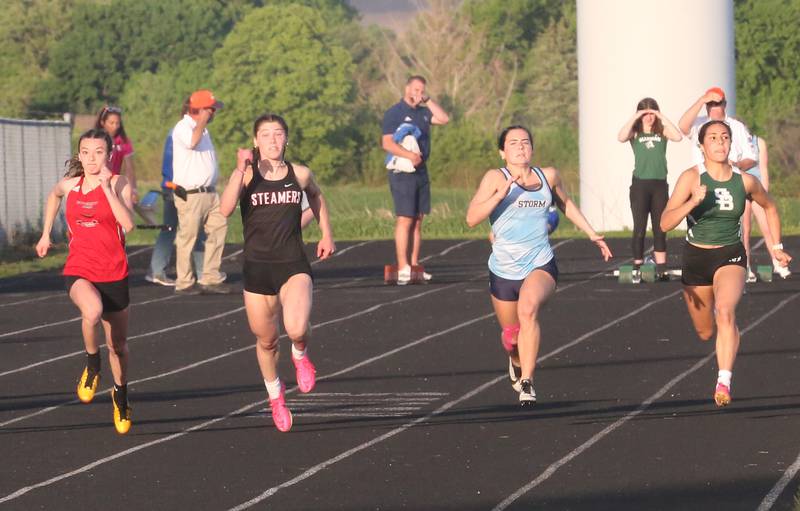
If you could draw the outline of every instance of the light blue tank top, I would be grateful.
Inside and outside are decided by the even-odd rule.
[[[526,189],[516,183],[512,184],[506,196],[491,213],[489,218],[495,240],[488,263],[490,271],[501,278],[512,280],[521,280],[526,278],[533,270],[546,264],[553,258],[553,252],[549,242],[547,227],[548,209],[552,203],[552,191],[542,171],[537,168],[532,168],[543,184],[536,190]],[[501,169],[507,180],[511,178],[510,172],[506,168]]]

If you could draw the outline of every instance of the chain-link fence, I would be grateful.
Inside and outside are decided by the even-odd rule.
[[[71,127],[69,123],[60,121],[48,121],[20,120],[0,118],[0,250],[15,242],[22,242],[33,233],[40,231],[44,202],[50,190],[63,174],[66,161],[71,157]],[[54,226],[54,236],[63,230],[63,221],[59,220],[60,225]]]

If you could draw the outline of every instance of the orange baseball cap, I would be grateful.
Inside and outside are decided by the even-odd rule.
[[[192,93],[189,100],[189,108],[210,108],[221,109],[225,105],[220,101],[218,101],[210,90],[206,89],[201,89]]]
[[[711,87],[713,88],[709,88],[706,92],[706,94],[711,93],[715,93],[720,94],[722,98],[721,101],[725,101],[725,93],[723,89],[719,87]]]

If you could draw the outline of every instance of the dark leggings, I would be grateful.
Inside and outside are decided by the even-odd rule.
[[[644,250],[644,242],[647,226],[647,218],[649,213],[652,225],[654,241],[654,252],[666,252],[666,235],[660,228],[660,218],[665,208],[668,198],[668,186],[666,180],[652,179],[641,179],[634,177],[630,189],[630,201],[634,225],[631,247],[634,260],[643,260]]]

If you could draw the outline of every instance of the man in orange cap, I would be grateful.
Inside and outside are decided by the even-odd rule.
[[[203,293],[227,294],[233,291],[224,283],[225,275],[220,272],[221,261],[227,228],[227,218],[219,211],[220,201],[216,188],[219,172],[215,149],[206,126],[212,121],[216,111],[224,106],[222,102],[218,101],[210,90],[202,89],[191,94],[188,104],[188,111],[172,130],[173,152],[173,182],[176,186],[175,205],[178,215],[178,228],[175,241],[176,249],[176,293],[189,295]],[[202,272],[196,283],[191,263],[193,247],[201,230],[206,233],[205,249]]]
[[[741,121],[726,115],[726,99],[724,91],[719,87],[711,87],[683,114],[679,121],[678,125],[683,134],[690,137],[693,144],[693,163],[698,164],[704,161],[697,137],[700,127],[710,120],[721,120],[730,126],[732,133],[731,140],[730,163],[744,173],[756,164],[757,157],[751,142],[751,136],[747,127]],[[698,117],[702,106],[706,106],[707,115]]]

